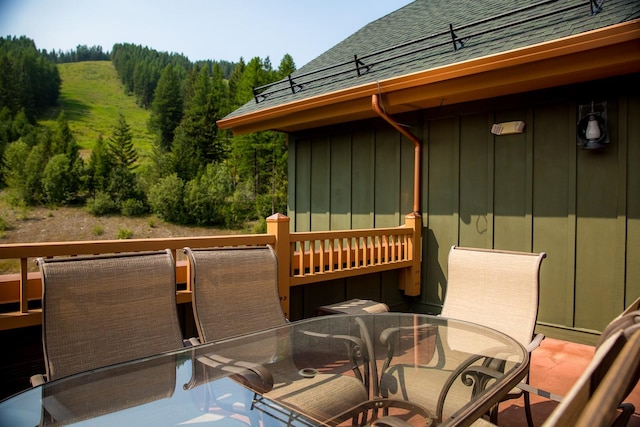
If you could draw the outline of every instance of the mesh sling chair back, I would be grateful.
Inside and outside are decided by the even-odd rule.
[[[278,291],[276,255],[270,246],[234,247],[199,249],[185,248],[189,263],[189,271],[193,295],[193,307],[200,340],[205,343],[283,325],[287,322],[281,307]],[[296,366],[290,354],[284,358],[275,356],[283,353],[283,349],[276,346],[275,340],[264,343],[256,343],[252,355],[261,358],[260,362],[267,366],[272,375],[273,388],[262,395],[268,398],[276,398],[315,417],[325,419],[343,413],[368,398],[368,391],[363,382],[355,377],[343,375],[319,374],[310,379],[305,379],[305,387],[300,387],[300,367]]]
[[[453,246],[450,251],[448,261],[448,275],[446,295],[441,316],[474,322],[498,330],[516,339],[530,352],[539,346],[543,338],[541,334],[534,336],[539,304],[539,276],[541,264],[547,254],[472,248],[468,248]],[[517,398],[523,394],[528,425],[533,427],[529,393],[515,388],[505,399]],[[497,422],[497,405],[491,413],[491,419]]]
[[[43,345],[47,382],[85,371],[93,371],[82,377],[48,384],[42,390],[43,411],[40,425],[58,425],[77,422],[172,396],[175,390],[176,370],[171,364],[145,365],[144,369],[127,364],[105,372],[95,369],[182,348],[183,343],[175,299],[176,287],[174,258],[171,251],[142,252],[44,259],[37,259],[43,283]],[[37,375],[31,379],[34,386],[45,382],[45,377]],[[95,404],[96,399],[101,399],[100,405]]]
[[[540,264],[547,254],[457,247],[453,245],[448,256],[448,277],[444,303],[441,315],[447,318],[471,322],[495,329],[514,338],[530,351],[539,345],[543,335],[534,336],[538,307]],[[418,375],[426,377],[424,383],[429,383],[431,388],[423,387],[415,390],[403,389],[404,397],[424,402],[425,406],[446,418],[469,397],[461,393],[452,393],[446,398],[452,403],[449,410],[446,405],[440,408],[436,407],[441,383],[447,378],[442,373],[455,371],[457,364],[465,359],[466,348],[473,354],[473,345],[466,334],[448,331],[446,335],[438,333],[437,340],[438,351],[434,360],[425,366],[417,367],[403,367],[391,365],[381,378],[381,389],[384,398],[393,393],[394,385],[401,382],[401,376]],[[528,424],[532,425],[529,397],[525,392],[525,405]],[[519,389],[513,389],[505,399],[520,397],[524,392]],[[491,419],[497,422],[497,405],[491,412]]]
[[[174,259],[170,250],[151,252],[143,252],[44,259],[37,259],[43,282],[43,345],[47,380],[53,380],[80,372],[173,350],[183,347],[182,335],[175,302],[176,284]]]

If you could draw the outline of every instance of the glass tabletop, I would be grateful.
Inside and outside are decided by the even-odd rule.
[[[377,425],[383,417],[390,417],[410,425],[468,425],[484,413],[524,377],[529,362],[527,353],[521,345],[509,337],[489,328],[435,316],[401,313],[358,314],[360,315],[333,315],[312,318],[210,344],[201,345],[71,376],[33,388],[0,402],[0,425],[183,425],[200,424],[256,426]]]

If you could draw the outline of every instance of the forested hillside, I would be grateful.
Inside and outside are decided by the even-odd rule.
[[[73,67],[73,72],[84,69],[86,75],[74,76],[75,87],[59,76],[70,75],[72,68],[66,68],[62,74],[46,51],[37,51],[32,41],[23,37],[0,39],[0,151],[2,155],[2,182],[14,205],[48,205],[82,204],[95,215],[118,213],[131,216],[151,212],[175,224],[221,225],[229,228],[243,224],[246,220],[262,219],[275,212],[285,212],[287,151],[283,135],[267,131],[239,137],[217,129],[216,121],[252,98],[252,88],[282,78],[296,69],[292,58],[286,54],[276,71],[268,59],[254,58],[247,63],[241,57],[238,63],[202,61],[194,65],[181,55],[163,53],[144,47],[129,44],[114,45],[110,56],[122,96],[137,104],[137,108],[118,108],[114,111],[113,82],[98,72],[95,63],[65,64],[63,67]],[[91,116],[91,128],[77,124]],[[60,87],[64,87],[64,96],[59,99]]]

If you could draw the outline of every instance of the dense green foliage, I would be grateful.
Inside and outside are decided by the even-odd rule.
[[[55,49],[50,52],[43,50],[42,53],[49,61],[57,63],[65,63],[87,61],[97,61],[110,60],[110,56],[108,52],[103,52],[102,47],[100,46],[95,46],[89,47],[86,45],[78,45],[75,50],[72,50],[64,52],[62,50],[56,51]]]
[[[15,85],[18,73],[10,74],[0,89],[0,130],[3,180],[16,204],[54,204],[85,203],[88,210],[97,215],[119,212],[124,215],[137,215],[151,211],[168,221],[185,224],[237,226],[248,220],[261,219],[273,213],[286,211],[287,177],[287,151],[284,135],[273,132],[259,132],[238,137],[217,128],[216,121],[253,98],[252,88],[280,79],[295,70],[293,59],[287,54],[275,71],[269,59],[253,58],[246,64],[242,58],[238,63],[203,61],[193,64],[183,55],[163,53],[144,47],[128,44],[114,45],[111,57],[124,91],[135,98],[138,105],[150,111],[148,126],[155,136],[152,148],[140,156],[126,117],[121,113],[106,135],[79,145],[93,148],[84,160],[79,153],[79,146],[62,111],[55,123],[47,127],[36,124],[29,114],[38,115],[45,106],[28,111],[23,101],[9,105],[10,96],[2,97],[8,86]],[[30,39],[0,39],[0,67],[4,58],[34,57],[31,63],[41,64],[41,75],[58,76],[57,68],[50,60],[60,61],[71,58],[55,53],[38,52]],[[102,49],[79,46],[74,58],[101,56]],[[58,77],[53,101],[57,100],[60,84]]]
[[[15,38],[0,38],[0,111],[7,108],[8,112],[2,111],[3,120],[7,117],[14,119],[20,111],[24,111],[25,116],[31,123],[35,123],[37,116],[47,108],[55,104],[59,95],[61,81],[56,66],[47,60],[45,56],[38,52],[33,41],[25,37]]]

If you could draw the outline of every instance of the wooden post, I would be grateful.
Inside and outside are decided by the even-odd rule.
[[[20,312],[25,314],[29,312],[28,303],[28,271],[27,258],[21,258],[20,261]]]
[[[399,272],[400,288],[404,291],[405,295],[412,296],[420,295],[421,291],[421,259],[422,251],[421,247],[422,237],[421,238],[422,225],[421,216],[415,212],[405,216],[405,225],[413,230],[412,236],[409,240],[407,250],[411,256],[412,262],[412,267],[404,269]]]
[[[291,268],[290,264],[293,256],[290,252],[290,241],[289,230],[290,218],[284,215],[278,213],[271,216],[266,219],[267,225],[267,234],[274,235],[275,239],[274,251],[276,252],[278,263],[278,286],[281,305],[286,318],[289,318],[290,312],[290,292],[289,273]]]

